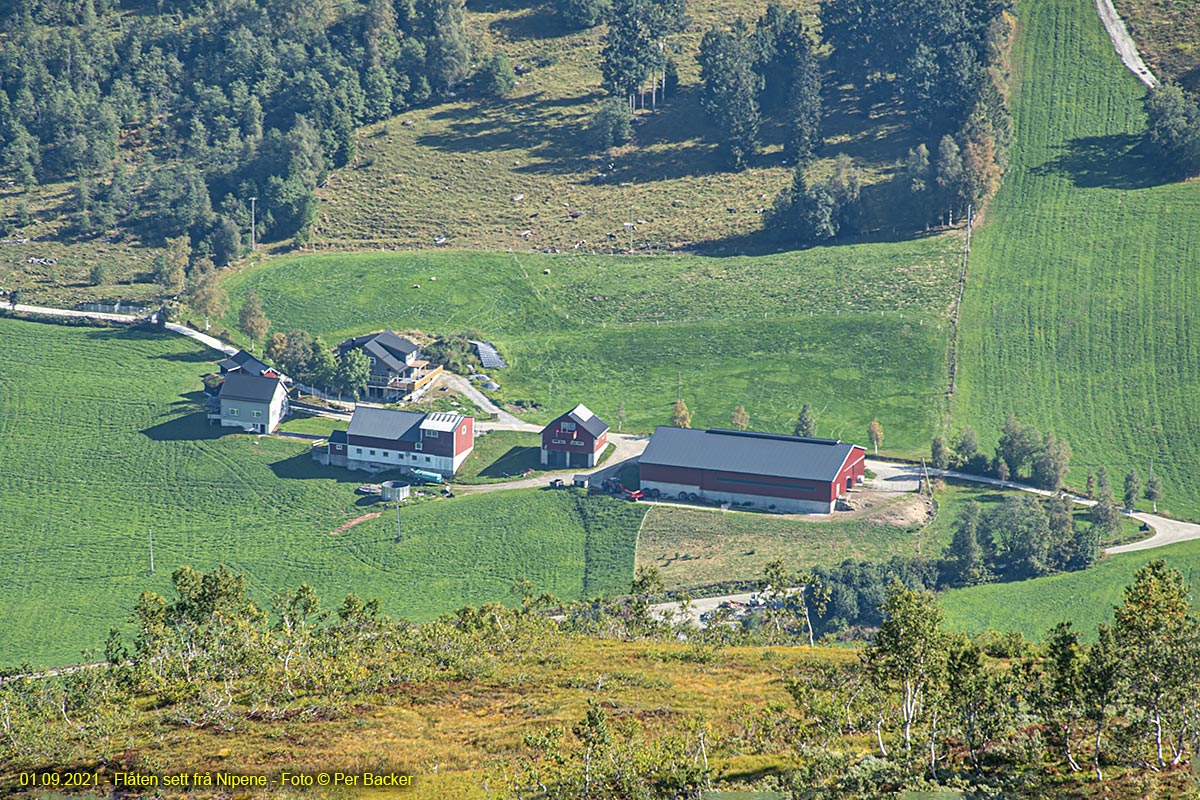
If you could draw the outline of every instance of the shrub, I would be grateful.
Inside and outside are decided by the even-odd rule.
[[[605,150],[616,145],[628,143],[633,139],[632,115],[625,101],[618,98],[610,98],[604,101],[590,122],[588,129],[589,138],[593,147],[599,150]]]
[[[482,95],[489,97],[500,98],[510,93],[515,87],[515,76],[510,59],[503,52],[495,52],[487,58],[476,74],[475,83],[477,88]]]

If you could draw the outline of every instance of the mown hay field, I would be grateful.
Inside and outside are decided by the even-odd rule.
[[[1143,86],[1121,65],[1090,0],[1041,0],[1018,4],[1021,32],[1016,51],[1019,82],[1015,105],[1016,140],[1008,176],[974,242],[962,312],[958,390],[951,405],[956,422],[973,424],[985,442],[994,442],[1007,412],[1067,437],[1073,450],[1071,483],[1082,488],[1088,470],[1106,466],[1119,493],[1124,473],[1135,467],[1145,480],[1151,458],[1167,495],[1161,506],[1180,516],[1200,516],[1195,414],[1200,398],[1200,230],[1200,185],[1165,181],[1144,142]]]
[[[6,444],[0,468],[0,562],[4,563],[0,604],[0,663],[76,663],[84,648],[100,648],[111,626],[123,626],[138,595],[145,590],[171,596],[170,572],[183,563],[206,571],[221,563],[247,576],[253,598],[269,606],[272,596],[307,582],[331,605],[349,593],[380,597],[388,614],[424,620],[466,604],[514,600],[509,591],[516,574],[526,575],[540,589],[570,599],[626,590],[632,575],[635,539],[643,508],[606,497],[580,498],[568,492],[526,491],[420,502],[402,511],[403,538],[397,544],[394,511],[331,536],[342,524],[379,509],[354,494],[365,474],[318,466],[309,458],[309,442],[228,433],[209,427],[198,404],[201,374],[212,370],[211,355],[186,339],[130,330],[74,328],[0,319],[0,436]],[[149,575],[149,545],[152,530],[156,572]]]
[[[818,248],[773,256],[717,258],[682,256],[644,259],[459,252],[301,256],[273,260],[232,274],[224,280],[237,308],[248,291],[257,291],[276,330],[305,329],[332,344],[347,336],[384,328],[438,335],[474,330],[498,345],[510,366],[491,375],[502,386],[497,398],[537,408],[528,418],[542,423],[582,401],[613,426],[623,403],[628,431],[648,431],[667,421],[678,390],[694,414],[694,426],[728,427],[734,406],[745,405],[755,430],[791,432],[801,404],[813,404],[819,435],[862,441],[871,418],[878,417],[885,429],[885,450],[910,456],[925,451],[945,412],[947,345],[960,239],[950,236],[891,243]],[[234,327],[236,309],[224,321]]]

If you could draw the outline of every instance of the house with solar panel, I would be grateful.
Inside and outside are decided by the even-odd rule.
[[[373,472],[398,469],[411,473],[415,470],[438,473],[444,477],[452,477],[473,450],[474,440],[474,419],[469,416],[440,412],[426,414],[360,405],[356,409],[347,430],[333,432],[324,446],[313,448],[314,459],[323,464]]]
[[[442,370],[441,365],[432,365],[426,360],[422,359],[419,344],[388,330],[349,339],[338,345],[335,349],[338,359],[343,358],[350,350],[359,350],[367,357],[370,367],[365,399],[386,402],[402,402],[411,399],[414,394],[429,384]]]
[[[689,501],[725,502],[752,508],[790,513],[832,513],[838,499],[863,480],[865,469],[865,448],[835,440],[717,429],[703,430],[659,426],[639,461],[641,489],[650,497],[666,497]]]
[[[548,424],[541,433],[541,464],[552,469],[594,467],[607,444],[607,433],[610,427],[585,406],[581,404]]]

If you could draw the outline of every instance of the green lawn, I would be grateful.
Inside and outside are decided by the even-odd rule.
[[[958,391],[951,406],[956,423],[974,425],[984,441],[994,441],[1007,411],[1067,437],[1073,449],[1071,483],[1082,487],[1088,468],[1108,467],[1119,495],[1124,473],[1136,466],[1144,480],[1151,457],[1167,494],[1161,506],[1180,516],[1200,517],[1200,490],[1194,478],[1200,467],[1195,418],[1200,392],[1200,188],[1196,183],[1161,183],[1153,159],[1144,148],[1143,87],[1120,63],[1090,0],[1026,0],[1017,5],[1022,29],[1015,56],[1020,77],[1015,105],[1016,138],[1010,171],[974,243],[962,316]]]
[[[1033,639],[1040,640],[1046,631],[1059,622],[1069,621],[1088,638],[1094,639],[1097,623],[1111,619],[1113,607],[1122,601],[1124,587],[1132,582],[1135,571],[1150,561],[1160,558],[1181,571],[1194,590],[1200,585],[1200,540],[1153,550],[1111,556],[1088,570],[1011,583],[995,584],[948,591],[940,597],[948,628],[971,632],[1016,630]]]
[[[303,328],[334,343],[343,337],[384,327],[440,334],[475,328],[499,345],[511,367],[494,372],[504,398],[532,403],[540,409],[529,418],[541,423],[582,401],[612,424],[623,402],[627,417],[625,430],[646,431],[666,422],[680,382],[696,426],[727,426],[734,406],[744,403],[757,430],[791,431],[800,404],[811,402],[818,415],[818,434],[862,441],[871,418],[881,419],[888,451],[910,455],[925,451],[945,408],[947,329],[945,314],[952,300],[958,237],[944,236],[904,242],[819,248],[761,257],[710,258],[691,256],[646,259],[449,252],[287,257],[230,274],[225,283],[238,304],[248,289],[256,289],[277,329]]]
[[[474,449],[455,476],[455,483],[474,484],[492,483],[512,480],[510,476],[519,476],[528,470],[541,471],[540,456],[540,434],[516,431],[491,431],[481,436],[477,434]]]
[[[170,594],[170,573],[182,563],[207,570],[222,562],[248,575],[252,595],[267,605],[273,595],[307,581],[332,605],[348,592],[380,597],[387,613],[425,619],[467,603],[506,600],[514,575],[522,572],[540,588],[571,598],[628,588],[642,507],[606,498],[579,498],[568,492],[521,492],[423,502],[404,512],[406,538],[397,546],[391,514],[332,536],[333,529],[372,510],[372,502],[353,493],[365,474],[316,466],[306,442],[228,433],[209,427],[199,409],[200,376],[212,369],[211,355],[185,338],[116,329],[71,328],[0,319],[0,434],[6,453],[0,461],[0,586],[0,664],[77,662],[82,648],[101,646],[110,626],[123,624],[141,591]],[[157,572],[148,575],[150,530]]]

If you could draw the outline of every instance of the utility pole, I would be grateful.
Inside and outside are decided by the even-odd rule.
[[[677,403],[681,401],[681,370],[677,370]]]
[[[149,549],[150,571],[150,575],[154,575],[155,570],[153,548],[153,538],[152,527],[149,530]]]
[[[1147,486],[1150,486],[1153,482],[1153,458],[1151,457],[1149,461],[1149,473]],[[1157,505],[1156,500],[1152,500],[1152,507],[1153,513],[1157,513]]]
[[[252,251],[256,249],[256,205],[257,197],[251,197],[250,199],[252,207],[252,219],[251,242],[251,247]]]
[[[400,501],[397,501],[397,512],[396,516],[397,526],[396,542],[398,543],[402,541],[402,536],[400,510]]]
[[[633,238],[634,225],[633,220],[633,209],[630,205],[629,214],[629,221],[628,225],[629,233],[629,251],[631,255],[634,249]]]

